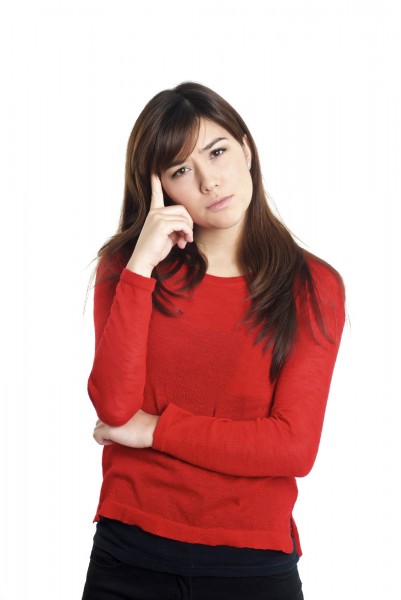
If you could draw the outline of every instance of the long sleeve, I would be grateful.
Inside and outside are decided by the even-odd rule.
[[[88,381],[88,393],[100,419],[111,426],[119,426],[127,422],[142,406],[146,374],[146,354],[149,324],[152,308],[152,295],[156,282],[155,278],[148,278],[128,270],[123,265],[119,280],[111,279],[99,281],[99,267],[97,270],[94,300],[95,352],[93,365]],[[102,269],[102,275],[108,275],[107,269]]]
[[[297,336],[290,356],[281,371],[276,384],[272,409],[268,416],[249,420],[234,420],[209,416],[195,415],[170,402],[159,419],[154,436],[153,448],[189,463],[209,470],[234,476],[257,477],[270,476],[274,477],[289,476],[302,477],[308,474],[314,463],[319,446],[327,400],[345,320],[345,294],[342,281],[330,271],[325,269],[315,272],[315,281],[320,300],[320,307],[326,328],[334,343],[327,340],[320,332],[308,300],[305,311],[299,311]],[[311,330],[308,320],[308,314],[312,325]]]

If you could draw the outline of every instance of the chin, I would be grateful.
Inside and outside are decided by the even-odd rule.
[[[230,218],[222,219],[217,223],[213,225],[213,228],[220,229],[225,229],[238,226],[243,220],[243,216],[236,218]]]

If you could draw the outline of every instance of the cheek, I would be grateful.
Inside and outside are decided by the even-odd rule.
[[[238,179],[237,178],[238,188],[242,190],[240,191],[244,201],[249,205],[251,202],[253,194],[253,184],[251,176],[247,167],[246,170],[242,170],[237,173]]]
[[[180,185],[173,186],[168,184],[164,184],[162,180],[162,186],[164,193],[174,204],[178,204],[184,206],[191,215],[191,210],[190,208],[191,204],[188,200],[189,194],[185,187],[184,182],[180,183]]]
[[[169,197],[170,198],[176,202],[176,198],[180,195],[180,190],[178,189],[180,188],[175,185],[173,185],[169,179],[165,180],[162,178],[161,182],[164,193],[168,195]]]
[[[249,169],[246,173],[245,180],[245,185],[251,196],[252,196],[253,190],[253,183],[252,178],[250,174]]]
[[[177,194],[171,186],[163,184],[163,181],[162,183],[162,187],[165,198],[167,197],[173,204],[180,204],[179,197],[177,197]]]
[[[242,191],[246,195],[252,196],[253,188],[252,178],[251,177],[250,172],[247,166],[244,167],[243,163],[241,162],[231,171],[230,176],[231,181],[235,182],[236,187]]]

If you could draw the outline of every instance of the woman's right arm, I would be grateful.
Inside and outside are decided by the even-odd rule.
[[[148,332],[152,308],[152,294],[157,280],[150,276],[153,269],[170,251],[173,245],[177,244],[182,248],[189,242],[193,241],[193,221],[186,209],[179,205],[165,207],[160,179],[152,175],[152,193],[150,209],[132,255],[126,266],[121,262],[121,272],[119,280],[105,279],[111,270],[101,260],[97,268],[94,298],[95,356],[88,382],[88,394],[101,421],[115,427],[125,424],[142,406],[146,375],[146,359]]]
[[[109,425],[118,426],[127,422],[142,406],[146,374],[146,355],[148,331],[152,307],[152,293],[156,283],[154,278],[144,276],[123,267],[119,281],[107,280],[99,282],[95,285],[94,300],[95,351],[92,369],[88,381],[88,393],[99,418]],[[107,275],[107,271],[101,268],[102,274]],[[101,269],[97,269],[97,279]]]

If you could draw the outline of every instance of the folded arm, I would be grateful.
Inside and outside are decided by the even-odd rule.
[[[276,384],[273,407],[269,417],[238,421],[223,418],[194,415],[170,402],[159,419],[154,434],[152,448],[203,468],[236,476],[262,477],[267,476],[292,476],[301,477],[308,474],[314,463],[319,445],[328,395],[345,319],[343,286],[331,274],[320,292],[321,302],[320,306],[327,330],[333,340],[333,344],[323,337],[312,314],[309,314],[314,332],[310,329],[307,316],[300,318],[297,336],[292,353],[281,371]]]

